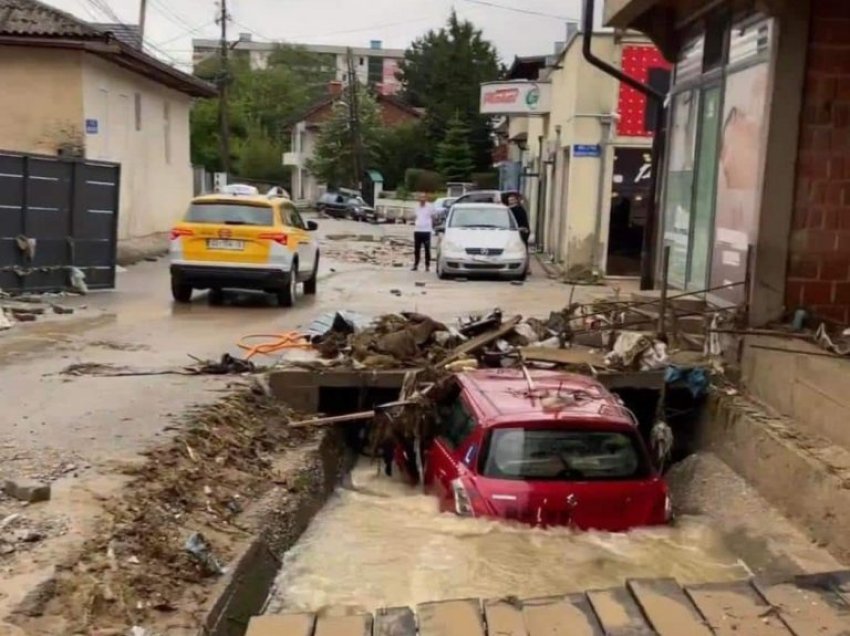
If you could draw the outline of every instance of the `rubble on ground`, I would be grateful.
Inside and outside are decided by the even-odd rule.
[[[50,315],[57,315],[62,316],[75,314],[76,309],[63,302],[70,294],[63,292],[55,292],[40,294],[28,294],[12,295],[0,289],[0,331],[5,331],[14,327],[17,323],[34,322],[45,318]]]
[[[320,242],[322,256],[331,260],[354,264],[367,264],[388,267],[402,267],[409,262],[413,252],[413,241],[404,238],[385,236],[381,237],[373,235],[338,234],[328,236]]]
[[[145,624],[151,617],[177,609],[187,601],[186,593],[196,584],[204,586],[219,578],[240,544],[249,534],[238,519],[245,506],[277,483],[274,461],[285,449],[303,445],[312,438],[313,430],[287,428],[291,413],[285,405],[270,397],[259,384],[224,398],[210,406],[196,408],[186,418],[185,425],[170,443],[147,452],[147,463],[124,471],[133,478],[120,499],[108,501],[106,519],[93,537],[88,540],[78,559],[58,570],[56,591],[44,611],[67,619],[70,633],[91,633],[94,628]],[[191,598],[198,602],[197,589]]]

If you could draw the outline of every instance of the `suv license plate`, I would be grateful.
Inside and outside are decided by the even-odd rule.
[[[244,241],[239,240],[217,239],[210,239],[208,242],[208,248],[211,249],[235,251],[244,251]]]

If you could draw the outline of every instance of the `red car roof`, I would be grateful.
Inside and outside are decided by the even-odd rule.
[[[587,376],[553,371],[535,370],[528,371],[535,388],[533,393],[529,391],[529,385],[521,369],[484,369],[457,375],[458,382],[476,410],[480,424],[485,427],[500,426],[514,422],[542,424],[547,422],[562,423],[569,421],[570,425],[634,428],[634,422],[622,404],[597,381]]]

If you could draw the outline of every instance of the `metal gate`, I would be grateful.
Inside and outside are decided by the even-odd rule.
[[[15,153],[0,151],[0,289],[15,292],[33,292],[56,291],[69,288],[72,267],[84,272],[86,284],[90,289],[114,288],[115,283],[116,248],[118,220],[120,165],[59,157]]]

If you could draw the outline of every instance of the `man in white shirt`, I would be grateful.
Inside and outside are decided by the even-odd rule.
[[[420,263],[421,250],[424,248],[425,254],[425,263],[426,271],[430,271],[431,251],[431,238],[433,230],[433,218],[437,211],[430,202],[427,195],[423,193],[419,195],[419,204],[417,207],[415,216],[414,237],[415,260],[412,271],[417,271]]]

